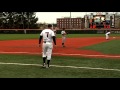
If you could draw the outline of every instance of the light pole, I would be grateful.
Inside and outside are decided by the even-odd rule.
[[[70,14],[70,29],[72,29],[71,26],[71,11]]]
[[[23,15],[24,15],[22,11],[21,16],[21,20],[23,27],[22,25],[22,29],[24,29],[24,24]]]
[[[26,34],[26,30],[24,30],[24,12],[22,12],[22,20],[24,33]]]
[[[30,16],[28,11],[28,30],[29,28],[30,20]]]

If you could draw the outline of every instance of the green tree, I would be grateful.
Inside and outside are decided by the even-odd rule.
[[[24,27],[24,29],[28,28],[29,29],[38,28],[37,23],[36,23],[38,20],[37,16],[36,18],[36,13],[34,12],[0,12],[0,28],[5,28],[14,29],[18,28],[19,29],[23,29]]]

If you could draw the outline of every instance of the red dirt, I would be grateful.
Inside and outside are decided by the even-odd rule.
[[[86,57],[105,58],[120,58],[120,55],[107,55],[103,54],[100,52],[89,50],[81,50],[77,48],[79,48],[87,46],[96,44],[104,42],[106,42],[109,40],[105,40],[105,37],[93,37],[91,38],[67,38],[66,40],[66,44],[65,42],[66,47],[63,48],[61,44],[61,40],[62,41],[59,37],[57,40],[57,46],[54,47],[53,51],[53,55],[57,55],[58,56],[62,55],[63,57],[63,55],[66,56],[81,56]],[[27,40],[12,40],[4,41],[0,41],[0,53],[13,54],[41,54],[41,47],[38,47],[38,39],[31,39]]]

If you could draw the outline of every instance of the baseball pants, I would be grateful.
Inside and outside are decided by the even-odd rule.
[[[106,35],[106,39],[109,39],[109,35],[107,33]]]
[[[49,42],[45,42],[47,43],[43,43],[42,48],[43,53],[42,51],[42,57],[46,57],[47,55],[47,60],[51,60],[52,51],[53,47],[53,43]]]
[[[66,39],[66,37],[64,36],[62,36],[62,43],[65,43]]]

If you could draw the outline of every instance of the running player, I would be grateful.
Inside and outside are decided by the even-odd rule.
[[[106,35],[106,40],[109,40],[109,35],[112,33],[109,31],[107,31],[105,35]]]
[[[52,30],[52,25],[50,24],[48,24],[48,28],[43,30],[40,35],[39,42],[39,46],[40,46],[42,38],[43,38],[42,51],[43,63],[43,67],[49,68],[51,66],[49,66],[51,59],[52,52],[53,46],[53,40],[55,45],[56,45],[56,41],[54,32]],[[46,59],[47,61],[47,67],[46,64]]]
[[[62,32],[61,30],[62,40],[62,47],[65,47],[65,44],[67,32],[66,33],[65,28],[63,28]]]

